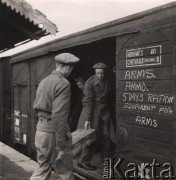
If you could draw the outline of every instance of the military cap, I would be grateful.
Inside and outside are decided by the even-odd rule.
[[[62,53],[56,56],[55,57],[55,61],[63,64],[73,64],[79,62],[79,58],[74,55],[70,53]]]
[[[99,62],[101,63],[96,63],[93,67],[93,69],[107,69],[107,65],[105,63]]]

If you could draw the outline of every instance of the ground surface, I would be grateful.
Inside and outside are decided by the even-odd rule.
[[[0,180],[29,180],[29,179],[33,172],[38,166],[37,162],[34,161],[10,147],[0,142]],[[52,178],[53,180],[57,178],[56,177],[53,173]]]
[[[103,178],[102,179],[103,175],[103,165],[100,154],[95,154],[93,155],[92,156],[92,160],[91,164],[95,166],[96,168],[96,170],[94,171],[89,171],[79,167],[77,165],[79,159],[79,155],[76,157],[75,157],[73,162],[74,166],[74,171],[79,174],[85,177],[90,180],[102,180]]]

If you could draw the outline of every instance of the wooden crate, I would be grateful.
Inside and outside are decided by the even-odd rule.
[[[89,130],[81,129],[77,129],[76,131],[72,132],[72,148],[73,156],[76,156],[82,149],[84,147],[88,146],[96,140],[95,129],[87,129]]]

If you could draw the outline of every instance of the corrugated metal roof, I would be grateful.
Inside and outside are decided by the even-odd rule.
[[[17,13],[18,13],[22,16],[24,16],[26,20],[33,23],[34,25],[38,25],[43,24],[43,30],[46,30],[46,32],[53,35],[56,34],[57,30],[57,29],[56,25],[47,19],[46,16],[39,11],[38,10],[34,10],[31,5],[26,2],[25,0],[1,0],[1,3],[6,5],[6,6],[11,8],[11,10],[13,10]]]

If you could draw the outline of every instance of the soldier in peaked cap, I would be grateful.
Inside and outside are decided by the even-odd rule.
[[[45,180],[50,178],[52,167],[58,175],[59,179],[66,180],[73,180],[72,154],[71,149],[72,143],[72,139],[68,123],[68,116],[70,108],[71,92],[70,88],[70,84],[66,78],[68,76],[69,76],[74,66],[80,59],[72,54],[68,53],[63,53],[55,56],[56,65],[56,69],[49,75],[41,81],[37,89],[36,96],[33,107],[36,111],[38,118],[37,130],[35,137],[35,144],[37,152],[37,160],[39,164],[39,168],[35,170],[30,180]]]
[[[60,54],[55,57],[55,61],[62,64],[74,64],[78,62],[79,60],[79,58],[78,58],[72,54],[68,53],[62,53]]]
[[[109,156],[110,144],[110,140],[112,140],[113,141],[115,136],[114,127],[112,123],[112,114],[111,110],[113,109],[112,104],[113,104],[112,99],[112,95],[113,89],[111,83],[112,82],[108,79],[106,75],[107,65],[103,63],[98,63],[93,66],[93,69],[95,69],[95,75],[89,78],[86,82],[84,88],[84,95],[82,103],[83,103],[83,108],[80,116],[78,125],[77,129],[87,129],[89,128],[96,129],[96,135],[97,139],[95,143],[90,146],[86,147],[84,147],[82,152],[81,157],[77,165],[85,169],[94,170],[95,168],[90,164],[91,158],[91,153],[94,148],[101,148],[102,152],[102,158],[108,158]]]

